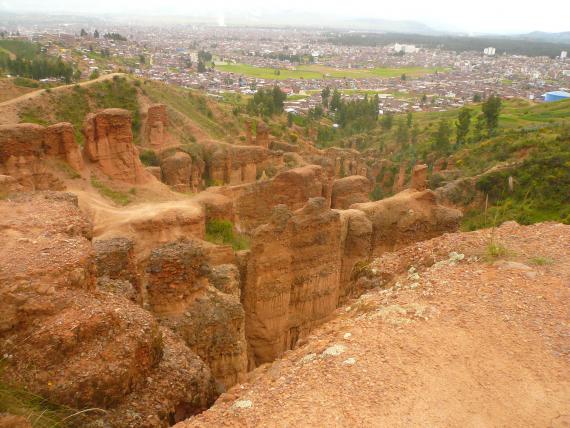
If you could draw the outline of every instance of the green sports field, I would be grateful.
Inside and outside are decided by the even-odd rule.
[[[340,69],[318,65],[306,65],[300,66],[293,70],[258,67],[246,64],[227,64],[215,66],[218,71],[229,72],[257,78],[275,80],[298,79],[348,78],[361,79],[377,77],[383,78],[398,77],[404,74],[409,77],[415,77],[427,74],[447,71],[443,68],[432,68],[414,67],[392,68],[349,69]]]

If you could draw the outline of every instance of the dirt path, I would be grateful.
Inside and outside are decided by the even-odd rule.
[[[446,235],[382,257],[372,265],[374,269],[396,275],[397,285],[385,290],[375,290],[339,310],[335,320],[319,329],[298,349],[288,352],[283,359],[252,372],[249,383],[236,387],[222,396],[210,410],[181,424],[177,428],[218,426],[257,427],[563,427],[570,423],[570,226],[546,224],[523,227],[507,224],[496,232],[497,241],[511,252],[507,260],[484,261],[479,258],[489,243],[489,231]],[[415,266],[419,272],[407,273],[410,266]],[[460,255],[449,255],[454,250]]]
[[[26,101],[37,97],[44,93],[46,89],[41,89],[34,91],[12,99],[0,103],[0,108],[6,107]],[[111,79],[115,76],[126,76],[122,73],[111,73],[89,81],[82,82],[77,85],[82,86],[88,86],[95,83]],[[51,91],[56,92],[69,88],[73,87],[78,84],[71,84],[69,85],[64,85],[56,87],[51,89]]]

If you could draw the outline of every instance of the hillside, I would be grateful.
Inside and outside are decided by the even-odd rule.
[[[0,231],[0,326],[0,426],[20,422],[37,426],[167,427],[179,423],[190,426],[315,425],[416,424],[456,426],[493,421],[506,425],[558,425],[568,391],[566,347],[568,252],[568,164],[567,103],[533,106],[523,102],[506,102],[496,128],[469,126],[460,145],[446,120],[457,120],[459,111],[378,118],[374,97],[348,102],[335,99],[337,113],[315,109],[306,117],[283,114],[284,93],[271,87],[250,98],[228,93],[216,98],[201,92],[116,74],[73,85],[36,89],[0,103]],[[524,224],[555,219],[559,222],[525,226],[501,222],[512,217]],[[446,413],[436,411],[444,399]]]

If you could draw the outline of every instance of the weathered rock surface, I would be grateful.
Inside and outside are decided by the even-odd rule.
[[[399,193],[392,197],[378,201],[351,205],[350,209],[362,210],[367,216],[373,225],[372,250],[373,255],[377,256],[387,251],[392,251],[414,242],[429,239],[444,233],[457,230],[462,215],[460,211],[442,206],[437,203],[435,194],[431,190],[419,191],[410,189]]]
[[[113,238],[108,240],[94,240],[93,245],[95,253],[95,259],[97,282],[99,288],[119,294],[137,303],[141,303],[142,299],[141,292],[140,276],[137,270],[136,262],[134,252],[134,243],[131,239],[125,238]]]
[[[208,149],[210,154],[207,159],[207,165],[208,175],[211,182],[216,185],[221,185],[225,184],[236,185],[255,182],[262,171],[268,168],[278,168],[282,163],[282,154],[270,151],[266,147],[254,146],[243,146],[217,143],[212,145]]]
[[[101,171],[111,179],[130,184],[142,184],[154,178],[147,172],[139,159],[138,152],[133,143],[133,137],[131,127],[131,114],[127,110],[117,109],[107,109],[97,113],[87,115],[82,129],[85,136],[85,144],[84,151],[89,161],[97,165]]]
[[[4,355],[2,377],[4,382],[14,383],[53,402],[80,409],[90,407],[108,409],[103,417],[111,426],[142,427],[166,426],[202,410],[210,404],[214,396],[214,387],[209,370],[201,360],[167,330],[161,327],[150,314],[124,298],[95,290],[96,264],[90,241],[92,227],[77,208],[77,198],[69,194],[55,193],[26,194],[13,200],[0,202],[0,259],[0,352]]]
[[[239,186],[223,190],[227,196],[234,200],[236,223],[243,230],[250,231],[258,226],[267,222],[272,214],[273,207],[283,204],[294,210],[302,208],[311,197],[324,197],[326,206],[330,206],[331,183],[322,167],[314,165],[307,166],[291,169],[277,174],[272,180],[262,181],[249,185]]]
[[[153,104],[148,107],[145,117],[143,117],[144,130],[143,132],[146,145],[147,145],[155,149],[159,149],[168,144],[168,135],[166,129],[168,125],[168,118],[165,104]]]
[[[371,184],[367,177],[355,175],[335,180],[333,183],[331,198],[331,207],[337,209],[348,209],[353,204],[367,202],[369,201],[369,194],[371,190]]]
[[[255,230],[250,254],[248,258],[243,289],[243,302],[246,315],[246,332],[251,352],[250,366],[254,366],[274,360],[296,344],[298,340],[307,336],[311,328],[325,320],[337,306],[340,292],[341,248],[341,221],[338,212],[330,210],[325,198],[313,198],[302,208],[292,213],[286,206],[280,205],[276,207],[270,223]]]
[[[61,123],[48,127],[32,124],[4,125],[0,126],[0,173],[14,177],[26,190],[61,190],[65,187],[62,181],[49,169],[48,161],[53,160],[67,162],[75,171],[79,171],[84,167],[79,146],[75,141],[72,124],[66,123]]]
[[[410,184],[410,188],[420,191],[427,189],[427,182],[428,166],[424,164],[420,165],[415,165],[412,170],[412,176]]]
[[[186,344],[206,362],[223,389],[232,386],[243,378],[247,369],[247,348],[245,336],[244,311],[239,299],[239,275],[235,266],[227,265],[212,267],[212,261],[201,244],[196,241],[181,241],[160,247],[152,251],[148,265],[148,278],[147,291],[149,308],[159,317],[162,324],[167,326],[185,340]]]

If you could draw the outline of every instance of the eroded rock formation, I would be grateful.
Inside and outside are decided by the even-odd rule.
[[[111,179],[130,184],[142,184],[152,179],[151,175],[145,170],[138,156],[138,152],[133,143],[133,137],[131,127],[131,114],[127,110],[117,109],[107,109],[97,113],[87,115],[82,129],[85,136],[85,153],[89,161],[97,165],[101,171]]]
[[[352,204],[365,202],[369,201],[369,194],[372,189],[370,181],[364,176],[355,175],[336,180],[333,182],[331,198],[331,207],[339,209],[348,209]]]
[[[231,386],[243,378],[247,369],[247,349],[245,336],[244,311],[240,302],[239,275],[234,265],[224,265],[212,267],[212,261],[202,246],[196,241],[180,241],[157,248],[152,251],[147,268],[148,274],[147,294],[149,307],[158,316],[162,323],[177,333],[210,367],[214,376],[221,384],[223,388]]]
[[[246,332],[251,352],[251,364],[255,366],[278,358],[284,351],[293,347],[299,339],[305,337],[313,326],[322,322],[332,313],[338,303],[340,290],[341,252],[341,222],[339,213],[329,209],[325,198],[313,198],[302,208],[292,213],[284,204],[277,206],[269,224],[263,225],[256,230],[248,259],[243,290],[243,303],[246,315]]]
[[[387,251],[392,251],[414,242],[429,239],[443,233],[457,230],[462,215],[461,211],[439,205],[436,200],[436,195],[431,190],[419,191],[408,189],[389,198],[374,202],[355,204],[350,207],[364,212],[373,225],[372,248],[373,255],[378,256]]]
[[[143,120],[144,126],[144,134],[145,144],[155,149],[159,149],[168,144],[168,132],[167,134],[168,118],[165,104],[153,104],[148,107],[146,114]]]
[[[68,163],[71,168],[80,171],[83,167],[83,163],[79,145],[75,142],[73,127],[68,123],[62,123],[47,127],[33,124],[4,125],[0,126],[0,174],[10,175],[14,178],[27,190],[61,190],[65,188],[63,182],[54,173],[50,167],[49,162],[54,160]]]
[[[91,245],[91,225],[78,210],[76,198],[70,194],[54,193],[27,194],[12,200],[0,201],[0,228],[8,233],[0,234],[0,349],[3,356],[2,381],[18,385],[53,402],[80,409],[94,407],[108,410],[100,416],[109,426],[133,426],[148,427],[167,426],[204,409],[211,403],[215,393],[210,371],[197,356],[169,331],[158,324],[152,315],[126,299],[111,293],[101,292],[95,288],[96,265]]]

